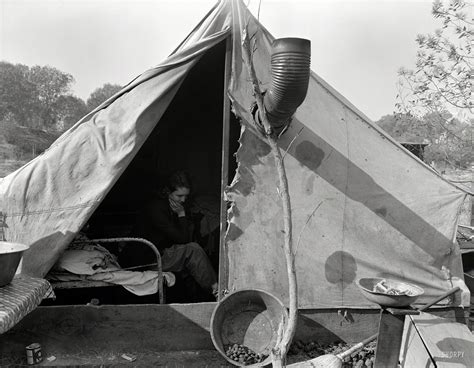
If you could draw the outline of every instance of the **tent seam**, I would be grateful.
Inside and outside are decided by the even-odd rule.
[[[342,232],[341,265],[341,296],[341,304],[344,305],[344,262],[344,249],[345,241],[346,223],[345,218],[346,220],[346,212],[348,196],[344,195],[343,219],[342,224]],[[349,161],[350,163],[349,156],[350,151],[349,142],[350,141],[349,136],[350,132],[349,131],[347,122],[345,118],[346,116],[346,108],[347,107],[343,106],[344,114],[344,118],[342,118],[346,129],[346,155],[348,159],[346,165],[346,179],[344,193],[347,193],[349,186]]]
[[[10,217],[18,217],[28,215],[41,214],[58,212],[63,211],[73,210],[83,208],[90,207],[94,205],[98,200],[94,201],[88,202],[87,203],[73,206],[43,210],[39,210],[24,212],[16,212],[9,214],[5,213]]]

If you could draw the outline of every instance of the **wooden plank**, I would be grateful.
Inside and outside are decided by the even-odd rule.
[[[430,368],[435,367],[435,365],[416,329],[410,317],[405,319],[404,333],[402,341],[399,360],[400,366],[404,368],[417,367]]]
[[[229,149],[230,121],[231,107],[227,92],[229,86],[231,75],[232,43],[232,37],[229,35],[226,40],[225,70],[224,75],[223,106],[223,124],[222,147],[221,185],[220,229],[219,264],[219,299],[223,296],[223,292],[228,286],[228,254],[225,239],[225,235],[227,227],[227,203],[224,196],[226,189],[228,185]]]
[[[375,356],[375,368],[389,368],[397,366],[398,362],[403,334],[404,323],[406,314],[400,313],[393,314],[386,310],[382,310],[380,316],[377,344]]]
[[[25,346],[38,341],[42,346],[45,354],[81,354],[92,355],[98,352],[105,354],[117,352],[142,352],[153,351],[158,352],[206,350],[215,350],[210,335],[210,320],[216,303],[199,303],[195,304],[141,305],[66,306],[42,306],[28,315],[16,326],[0,337],[0,357],[4,354],[23,356]],[[377,332],[379,309],[315,309],[300,311],[295,339],[306,341],[316,341],[322,344],[329,344],[337,340],[352,343],[356,343]],[[411,367],[425,367],[425,365],[411,365]]]
[[[77,280],[75,281],[51,281],[51,286],[55,289],[68,289],[83,288],[106,287],[113,287],[118,285],[110,283],[104,281],[84,280]]]
[[[468,324],[469,314],[469,310],[465,308],[461,307],[442,307],[440,308],[430,308],[427,312],[434,315],[447,319],[453,322],[457,322],[463,324]]]
[[[39,342],[46,350],[53,347],[56,353],[71,353],[93,351],[108,351],[115,350],[124,351],[139,350],[144,351],[205,350],[214,349],[210,334],[210,320],[216,303],[199,303],[195,304],[141,305],[65,306],[44,306],[31,313],[7,334],[0,336],[0,354],[10,352],[24,354],[24,347],[34,342]],[[358,342],[377,331],[378,310],[356,310],[338,314],[338,309],[301,311],[295,338],[305,341],[316,341],[329,344],[335,341]]]
[[[394,315],[416,315],[420,313],[418,310],[411,309],[395,308],[386,308],[385,310],[391,314]]]
[[[343,341],[349,343],[357,343],[366,338],[376,333],[378,328],[380,310],[376,309],[345,309],[322,309],[300,310],[298,318],[297,329],[295,335],[294,340],[300,340],[304,342],[314,341],[324,343],[331,343],[337,341]]]
[[[327,309],[307,309],[299,311],[297,330],[295,334],[295,338],[303,341],[311,341],[332,342],[337,340],[341,340],[348,343],[357,343],[374,334],[378,331],[380,309],[367,309],[343,308],[339,309],[329,308]],[[466,323],[468,312],[461,308],[436,308],[433,313],[457,322]]]
[[[428,313],[422,313],[417,316],[410,316],[423,342],[427,348],[437,367],[448,367],[452,368],[461,367],[472,367],[474,360],[474,337],[466,325]]]
[[[40,307],[28,315],[14,328],[5,334],[0,336],[0,354],[14,352],[24,354],[25,347],[33,342],[38,342],[46,349],[53,347],[55,352],[72,353],[86,351],[108,351],[115,349],[120,351],[135,350],[148,351],[205,350],[214,349],[209,330],[211,316],[216,303],[198,303],[199,304],[141,305],[126,305],[116,306],[112,305],[96,306],[58,306]]]

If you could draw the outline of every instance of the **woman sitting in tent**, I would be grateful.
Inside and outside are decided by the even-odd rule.
[[[163,191],[148,202],[139,215],[135,230],[135,235],[151,241],[159,250],[162,258],[162,270],[180,274],[190,275],[199,286],[206,292],[211,292],[216,298],[218,289],[216,274],[207,255],[200,245],[192,241],[191,224],[188,212],[185,207],[186,201],[191,191],[191,184],[188,175],[182,171],[177,171],[169,177]],[[134,246],[129,246],[122,252],[120,264],[126,263],[132,266],[144,264],[153,257],[149,249],[139,249]]]

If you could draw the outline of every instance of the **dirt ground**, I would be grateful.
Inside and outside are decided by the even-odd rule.
[[[43,361],[33,367],[99,367],[142,368],[156,367],[177,368],[205,368],[236,367],[226,361],[217,351],[205,350],[197,351],[157,352],[150,351],[146,352],[142,351],[138,352],[131,351],[123,352],[115,352],[111,351],[105,352],[86,352],[71,354],[49,354],[45,352]],[[0,365],[2,368],[11,367],[32,367],[26,364],[26,358],[22,357],[0,357]],[[121,355],[124,354],[131,360],[128,360]]]

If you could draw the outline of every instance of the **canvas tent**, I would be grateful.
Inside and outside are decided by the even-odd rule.
[[[22,272],[41,277],[47,273],[75,235],[88,220],[106,224],[105,219],[119,213],[133,213],[138,203],[144,201],[166,171],[186,167],[194,179],[196,192],[222,197],[222,240],[220,250],[220,286],[229,290],[252,287],[267,290],[288,302],[288,292],[283,249],[283,222],[274,161],[268,145],[253,130],[250,109],[254,100],[246,66],[242,57],[242,36],[246,27],[256,40],[255,68],[263,89],[270,85],[270,48],[273,37],[249,12],[240,0],[218,2],[165,62],[145,72],[63,134],[46,152],[0,181],[0,211],[6,215],[5,235],[8,240],[32,245],[22,264]],[[347,306],[370,307],[354,283],[358,278],[372,276],[395,277],[418,284],[426,290],[421,302],[452,287],[452,278],[463,276],[459,249],[455,242],[455,229],[460,208],[467,194],[442,178],[389,137],[317,75],[312,72],[306,99],[297,111],[288,130],[278,142],[284,152],[291,199],[300,308],[321,308]]]

